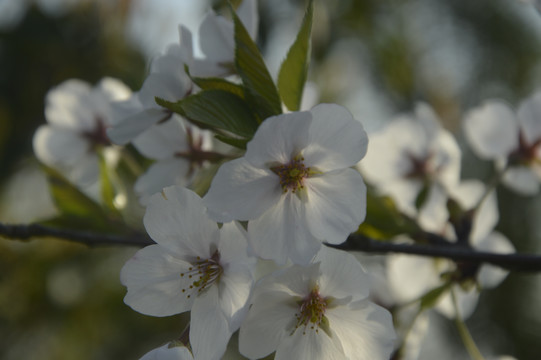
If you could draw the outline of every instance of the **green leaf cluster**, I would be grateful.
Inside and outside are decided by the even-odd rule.
[[[310,0],[300,30],[281,67],[278,77],[278,87],[274,82],[261,53],[232,7],[230,7],[234,26],[235,54],[234,64],[235,70],[241,81],[240,85],[222,78],[213,78],[191,77],[192,81],[202,90],[176,102],[170,102],[160,98],[155,99],[159,105],[179,114],[200,127],[213,130],[216,134],[216,138],[223,142],[244,150],[248,141],[252,138],[258,127],[265,119],[282,113],[282,102],[289,110],[298,111],[300,107],[304,85],[306,81],[310,56],[310,43],[313,9],[312,1]],[[190,75],[187,67],[186,72]]]

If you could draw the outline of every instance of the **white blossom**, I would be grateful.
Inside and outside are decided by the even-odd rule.
[[[468,318],[475,309],[479,295],[479,289],[493,288],[499,285],[507,276],[508,272],[498,267],[486,264],[478,265],[467,263],[456,263],[447,259],[423,257],[407,255],[389,255],[387,260],[389,285],[397,303],[406,303],[420,298],[431,290],[448,283],[449,287],[439,298],[436,304],[435,309],[447,317],[454,318],[456,313],[451,293],[452,290],[456,298],[461,318]],[[469,245],[477,250],[504,254],[515,252],[514,248],[505,236],[493,230],[498,220],[497,203],[493,192],[477,210],[472,220],[472,227],[469,236]],[[471,210],[485,191],[484,184],[473,180],[461,183],[458,187],[451,190],[451,197],[465,210]],[[442,235],[447,237],[450,242],[457,242],[456,235],[451,224],[447,222],[440,226]]]
[[[487,101],[481,106],[470,111],[464,119],[464,131],[469,143],[474,151],[481,159],[494,160],[498,170],[502,171],[506,168],[502,181],[506,186],[521,194],[532,195],[538,193],[541,176],[541,122],[541,91],[521,103],[516,114],[505,102],[494,100]]]
[[[232,333],[238,329],[247,309],[247,303],[253,283],[253,271],[255,260],[247,255],[247,243],[245,231],[235,223],[225,224],[220,229],[207,215],[200,198],[194,193],[182,187],[167,187],[160,193],[151,197],[144,218],[144,223],[148,233],[157,244],[141,249],[126,263],[121,272],[121,282],[126,286],[128,291],[123,301],[135,310],[147,315],[158,316],[167,316],[191,310],[190,333],[190,343],[195,358],[208,359],[219,359],[224,352]]]
[[[200,26],[199,31],[199,45],[206,58],[200,60],[200,67],[204,67],[204,71],[198,69],[198,73],[203,73],[207,76],[223,76],[230,75],[234,67],[235,50],[234,31],[234,26],[233,22],[209,10]],[[257,10],[257,0],[243,0],[236,12],[251,38],[255,40],[257,36],[259,21]]]
[[[123,83],[118,80],[110,78],[104,78],[94,87],[85,82],[75,79],[67,80],[49,91],[46,97],[45,116],[48,124],[38,127],[33,139],[34,152],[38,159],[45,164],[58,170],[72,182],[82,187],[88,187],[97,183],[99,176],[99,163],[98,152],[102,150],[112,150],[106,131],[113,123],[111,102],[128,98],[132,93]]]
[[[233,22],[209,11],[199,30],[200,36],[200,45],[207,58],[201,59],[194,57],[192,33],[184,26],[179,26],[179,43],[170,45],[164,54],[158,56],[152,61],[149,74],[139,91],[130,100],[117,104],[119,120],[118,125],[108,131],[109,136],[116,144],[126,144],[132,140],[151,126],[162,121],[169,119],[172,115],[171,111],[158,105],[155,100],[156,97],[172,102],[177,102],[197,90],[187,73],[185,67],[189,67],[190,75],[199,77],[222,76],[231,74],[234,60],[234,33]],[[256,0],[244,0],[238,10],[239,19],[248,27],[252,36],[256,35],[258,22]]]
[[[251,358],[262,358],[276,351],[274,358],[278,360],[287,359],[360,359],[381,360],[388,359],[393,349],[395,336],[390,312],[368,301],[369,281],[365,272],[353,256],[344,252],[323,247],[310,265],[305,266],[295,265],[261,279],[254,290],[253,303],[239,333],[239,351],[245,356]]]
[[[162,124],[156,124],[134,139],[133,144],[139,152],[146,157],[156,161],[137,180],[135,184],[135,191],[140,197],[140,204],[147,205],[149,196],[161,191],[165,187],[172,185],[189,185],[197,172],[206,162],[204,154],[212,149],[212,142],[211,133],[189,124],[179,117],[176,116]]]
[[[434,224],[446,220],[448,215],[445,206],[447,198],[447,188],[457,185],[460,177],[460,166],[461,152],[453,136],[447,131],[441,127],[436,115],[428,105],[421,103],[416,106],[414,115],[403,115],[394,119],[380,131],[369,135],[370,142],[367,155],[359,165],[361,172],[368,182],[374,185],[378,191],[385,195],[392,197],[399,209],[407,215],[417,217],[420,224],[427,230],[433,230]],[[426,191],[426,198],[418,211],[416,202],[422,191]]]
[[[249,143],[244,157],[223,164],[214,178],[209,191],[204,199],[215,220],[225,222],[235,219],[249,221],[248,230],[251,245],[258,256],[284,263],[288,257],[295,263],[308,263],[319,249],[323,240],[335,244],[345,241],[348,235],[364,220],[366,208],[366,189],[360,174],[350,167],[356,164],[366,153],[367,137],[361,125],[345,108],[332,104],[320,104],[309,111],[290,113],[272,117],[263,122]]]

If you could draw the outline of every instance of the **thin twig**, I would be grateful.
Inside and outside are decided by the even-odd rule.
[[[446,258],[456,261],[463,261],[475,263],[488,263],[511,271],[530,272],[541,272],[541,255],[515,253],[511,254],[501,254],[479,251],[466,247],[456,246],[452,244],[442,245],[440,241],[433,245],[409,244],[400,244],[372,239],[359,235],[350,235],[345,243],[338,245],[325,244],[328,246],[349,251],[360,251],[368,253],[396,253]],[[129,235],[116,235],[69,229],[61,229],[38,224],[20,225],[8,225],[0,223],[0,237],[23,240],[47,237],[59,238],[85,244],[90,246],[103,245],[128,245],[142,247],[156,243],[146,234],[138,232]],[[438,238],[438,235],[431,234],[432,237]]]

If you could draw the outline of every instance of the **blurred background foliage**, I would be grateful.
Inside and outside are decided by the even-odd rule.
[[[441,117],[445,127],[454,132],[463,147],[462,178],[491,178],[491,164],[477,160],[468,149],[459,130],[463,113],[488,98],[504,99],[514,106],[538,89],[541,83],[541,17],[530,4],[517,0],[316,0],[313,35],[313,58],[309,79],[316,84],[320,101],[340,103],[348,107],[370,132],[378,129],[396,113],[411,110],[417,101],[429,102]],[[45,182],[32,155],[32,134],[43,122],[44,96],[50,88],[69,78],[79,78],[95,84],[102,76],[118,77],[136,91],[143,81],[151,54],[138,42],[128,38],[125,31],[135,8],[169,7],[175,1],[68,1],[60,14],[45,13],[42,7],[28,0],[20,19],[0,28],[0,222],[23,223],[52,216],[54,211]],[[0,240],[0,359],[136,359],[150,349],[178,336],[187,317],[151,318],[134,312],[122,302],[125,290],[119,282],[120,267],[138,249],[109,247],[91,248],[54,239],[42,239],[26,242]],[[541,279],[539,275],[511,274],[499,288],[484,292],[476,312],[468,323],[482,350],[488,354],[510,353],[520,359],[538,359],[541,336]],[[260,34],[258,41],[274,74],[301,22],[305,0],[260,0]],[[511,239],[518,251],[541,253],[541,229],[537,219],[541,212],[540,197],[526,198],[499,188],[500,223],[498,228]],[[447,324],[440,329],[447,344],[459,350],[437,353],[439,359],[465,359],[455,329]],[[223,10],[223,1],[200,1],[198,7]],[[177,23],[164,21],[159,25],[176,33]],[[423,358],[436,358],[434,353]]]

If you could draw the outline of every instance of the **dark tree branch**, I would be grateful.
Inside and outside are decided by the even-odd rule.
[[[63,239],[88,245],[88,246],[103,245],[122,245],[145,246],[155,243],[146,233],[135,233],[132,235],[115,235],[69,229],[63,229],[46,226],[38,224],[18,225],[7,225],[0,223],[0,237],[15,239],[25,240],[36,237],[51,237]]]
[[[385,254],[390,253],[396,253],[445,258],[460,262],[487,263],[512,271],[531,272],[541,272],[541,255],[515,253],[511,254],[499,254],[474,250],[468,247],[458,246],[451,244],[443,245],[443,241],[437,235],[429,234],[432,238],[433,245],[410,244],[400,244],[372,239],[359,235],[350,235],[345,243],[338,245],[325,245],[343,250]],[[131,235],[114,235],[67,229],[62,229],[35,224],[23,225],[7,225],[0,223],[0,237],[24,240],[36,237],[51,237],[64,239],[92,246],[101,245],[129,245],[142,247],[156,243],[145,233],[135,233]]]
[[[360,251],[370,253],[378,253],[382,254],[395,253],[417,255],[431,257],[441,257],[460,262],[486,263],[500,267],[511,271],[532,272],[541,272],[541,255],[513,253],[511,254],[500,254],[475,250],[469,247],[462,246],[458,246],[448,243],[448,245],[400,244],[384,241],[380,241],[372,239],[359,235],[350,235],[345,243],[338,245],[327,245],[334,248],[351,251]],[[431,234],[432,238],[438,235]]]

